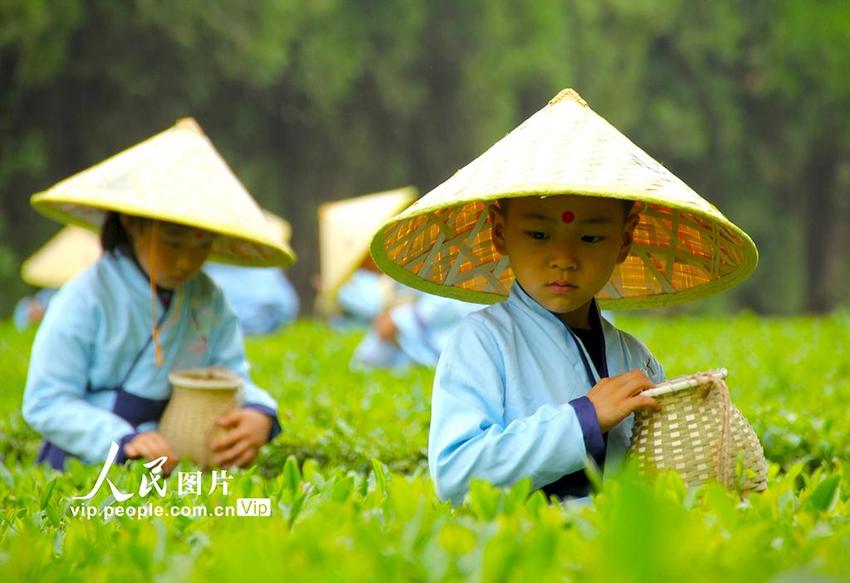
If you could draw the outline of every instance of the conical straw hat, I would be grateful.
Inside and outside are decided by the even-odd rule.
[[[371,194],[323,204],[318,208],[320,239],[321,285],[319,304],[325,312],[335,304],[335,297],[338,290],[359,267],[368,255],[370,241],[377,230],[385,221],[399,213],[416,199],[418,192],[413,186]]]
[[[271,225],[278,240],[288,246],[291,239],[291,227],[290,223],[281,217],[267,210],[263,209],[263,215],[267,222]]]
[[[101,247],[99,239],[95,233],[77,226],[67,226],[50,238],[47,243],[21,264],[21,276],[24,281],[32,286],[53,288],[60,287],[97,260],[101,253]]]
[[[52,219],[99,230],[105,213],[109,210],[196,227],[221,235],[214,244],[210,259],[220,262],[254,266],[289,265],[294,261],[294,254],[276,235],[256,203],[232,172],[193,119],[183,119],[171,128],[128,149],[33,196],[31,202],[35,209]]]
[[[22,264],[21,275],[24,282],[37,287],[60,287],[97,260],[102,251],[99,237],[92,231],[70,224],[62,229]],[[263,210],[264,217],[273,227],[276,235],[282,243],[287,243],[291,234],[291,227],[286,220],[268,211]]]
[[[713,206],[588,107],[575,91],[568,89],[558,94],[550,103],[457,173],[379,229],[371,243],[372,256],[383,271],[404,284],[427,292],[473,302],[492,303],[505,298],[514,280],[507,257],[501,257],[492,244],[487,205],[501,198],[570,194],[644,201],[631,253],[615,270],[610,280],[597,297],[602,305],[611,309],[664,306],[708,296],[742,282],[754,270],[759,256],[752,240]]]

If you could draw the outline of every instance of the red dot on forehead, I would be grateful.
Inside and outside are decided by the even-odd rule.
[[[567,210],[562,213],[561,218],[562,222],[566,223],[567,224],[572,223],[575,219],[575,214],[573,211]]]

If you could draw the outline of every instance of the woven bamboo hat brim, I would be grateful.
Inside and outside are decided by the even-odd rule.
[[[360,266],[369,253],[369,244],[377,229],[386,221],[407,207],[416,199],[418,192],[413,186],[356,197],[322,204],[318,210],[320,238],[321,282],[320,305],[331,306],[335,304],[335,298],[338,290]]]
[[[60,287],[97,260],[102,251],[99,236],[92,231],[70,224],[62,229],[29,258],[22,263],[21,276],[24,282],[37,287]],[[291,225],[284,219],[268,211],[263,210],[264,217],[272,226],[278,239],[287,245],[291,235]]]
[[[37,287],[58,288],[64,284],[97,260],[101,253],[101,247],[99,239],[95,233],[77,226],[67,226],[50,238],[47,243],[21,264],[21,276],[24,282]]]
[[[294,254],[276,235],[272,226],[265,220],[259,207],[218,153],[193,119],[183,119],[171,128],[128,149],[33,196],[31,202],[35,209],[51,219],[99,230],[105,213],[110,210],[199,228],[220,235],[215,242],[209,258],[214,261],[251,266],[290,265],[294,260]]]
[[[596,298],[607,308],[630,308],[660,306],[704,298],[743,281],[754,270],[759,255],[751,239],[719,211],[593,111],[573,90],[565,89],[546,106],[465,167],[378,230],[371,245],[372,256],[383,271],[406,285],[431,293],[479,303],[492,303],[505,298],[514,280],[507,257],[502,257],[492,245],[487,206],[500,198],[570,194],[633,200],[645,203],[635,234],[635,242],[625,262],[617,266],[610,280]]]

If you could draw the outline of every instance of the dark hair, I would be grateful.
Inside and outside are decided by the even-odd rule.
[[[627,218],[632,211],[635,204],[634,200],[619,199],[623,205],[624,211],[624,217]],[[503,214],[507,212],[507,209],[509,198],[498,198],[498,204],[499,208]]]
[[[111,253],[120,252],[130,257],[134,257],[134,252],[131,240],[120,219],[121,215],[114,211],[108,211],[102,224],[100,240],[104,253]]]

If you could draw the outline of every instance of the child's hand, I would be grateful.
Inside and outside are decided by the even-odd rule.
[[[394,342],[396,338],[397,328],[393,320],[388,312],[384,312],[375,318],[373,322],[373,326],[380,339],[385,342]]]
[[[124,452],[129,459],[141,457],[147,460],[153,460],[163,456],[168,457],[162,469],[165,475],[169,475],[179,461],[168,443],[160,433],[151,431],[137,434],[134,438],[124,445]]]
[[[272,425],[272,419],[267,415],[254,409],[242,408],[228,412],[218,419],[217,423],[223,427],[230,428],[226,434],[215,439],[211,444],[211,448],[216,454],[213,459],[216,464],[222,467],[229,467],[234,465],[240,467],[246,467],[254,460],[262,445],[267,441]]]
[[[660,405],[655,398],[640,395],[641,391],[651,388],[655,385],[643,371],[636,369],[618,376],[602,379],[588,392],[587,396],[594,405],[600,428],[603,433],[607,432],[635,410],[642,408],[651,408],[657,411],[661,410]]]

